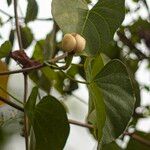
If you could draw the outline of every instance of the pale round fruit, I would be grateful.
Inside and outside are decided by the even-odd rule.
[[[77,45],[76,41],[75,37],[74,37],[70,34],[65,34],[62,41],[62,49],[67,52],[71,52],[72,51],[76,48],[76,43]]]
[[[81,35],[77,34],[76,33],[75,37],[77,45],[76,44],[75,52],[80,52],[84,50],[86,45],[86,41]]]

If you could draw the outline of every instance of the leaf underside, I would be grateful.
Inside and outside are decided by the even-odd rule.
[[[125,15],[124,6],[124,0],[102,0],[98,1],[96,5],[90,10],[89,11],[87,3],[83,0],[71,0],[73,1],[67,0],[53,0],[52,3],[52,13],[55,20],[61,29],[64,33],[70,33],[75,32],[80,34],[83,35],[87,42],[85,50],[89,55],[94,55],[100,52],[106,52],[109,44],[113,39],[114,34],[121,24],[123,20]]]

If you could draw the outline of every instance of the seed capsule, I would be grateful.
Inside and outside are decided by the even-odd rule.
[[[65,34],[65,35],[62,41],[62,47],[64,51],[69,52],[74,51],[75,53],[78,52],[76,53],[83,51],[85,48],[86,44],[86,40],[80,35],[76,33],[72,33],[70,34]]]
[[[81,35],[77,34],[76,34],[75,38],[76,40],[76,44],[77,42],[75,52],[80,52],[84,50],[86,45],[86,41]]]
[[[71,34],[65,34],[64,38],[63,36],[62,45],[62,49],[67,52],[70,52],[74,50],[76,46],[77,45],[76,40]]]

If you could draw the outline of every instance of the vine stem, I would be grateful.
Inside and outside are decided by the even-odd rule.
[[[16,104],[15,103],[8,100],[0,96],[0,101],[1,101],[14,108],[22,112],[25,112],[24,108]],[[85,127],[90,129],[94,129],[94,127],[92,125],[84,123],[81,123],[81,122],[70,119],[68,120],[70,124],[77,125],[81,127]],[[26,94],[23,96],[26,97]],[[27,86],[26,83],[25,85]],[[25,89],[27,89],[26,87]]]
[[[24,113],[24,128],[25,140],[26,146],[26,150],[28,150],[29,141],[28,140],[28,118],[25,112]],[[28,74],[24,73],[24,104],[26,104],[27,96],[28,86],[27,75]]]
[[[3,10],[1,9],[0,8],[0,12],[7,16],[8,17],[10,18],[8,19],[16,18]],[[53,21],[53,18],[36,18],[37,21]],[[25,19],[25,17],[20,17],[18,16],[19,19]]]
[[[1,101],[10,106],[20,111],[24,112],[24,108],[23,108],[20,106],[4,98],[0,96],[0,101]]]
[[[20,50],[23,50],[22,42],[21,37],[20,29],[18,19],[17,6],[17,0],[14,0],[14,9],[15,17],[15,21],[17,36]]]
[[[77,80],[73,78],[64,72],[65,71],[60,70],[66,77],[75,82],[83,84],[87,84],[86,85],[90,83],[88,82]]]
[[[21,105],[25,104],[11,94],[4,89],[0,86],[0,90],[1,90],[12,98],[17,102],[21,104]]]
[[[127,135],[134,139],[142,144],[144,144],[148,146],[150,146],[150,141],[147,140],[143,138],[135,133],[124,132],[124,135]],[[82,127],[84,127],[90,129],[95,129],[93,128],[95,127],[90,124],[83,123],[75,120],[69,119],[68,118],[69,123],[75,125]],[[20,107],[22,106],[17,105],[14,103],[0,96],[0,101],[2,101],[10,106],[11,106],[16,109],[21,111],[24,112],[24,108]]]
[[[69,118],[69,123],[75,125],[82,127],[89,128],[90,129],[94,129],[94,126],[90,124],[82,123],[81,122],[70,119]]]
[[[39,69],[48,66],[44,63],[42,64],[41,64],[34,66],[22,69],[10,71],[0,72],[0,76],[13,74],[22,73],[29,72],[30,71]],[[68,55],[68,53],[65,53],[61,55],[50,60],[49,62],[51,63],[55,63],[60,60],[66,58]]]
[[[15,0],[14,1],[14,7],[15,21],[17,35],[19,47],[20,50],[23,50],[22,40],[21,35],[20,28],[18,20],[17,6],[17,2],[19,1]],[[29,144],[28,139],[28,119],[26,114],[24,111],[24,130],[25,140],[25,144],[26,150],[28,150],[28,142]],[[28,73],[24,72],[24,104],[26,104],[27,96],[28,87],[27,74]]]
[[[7,16],[7,17],[12,18],[12,16],[6,12],[4,10],[0,9],[0,12]]]
[[[40,64],[35,66],[34,66],[22,69],[15,70],[11,71],[8,71],[0,72],[0,76],[14,74],[28,72],[34,70],[36,70],[42,68],[46,66],[45,64]]]
[[[137,141],[139,141],[141,143],[150,147],[150,141],[145,139],[138,135],[134,133],[125,132],[124,135],[127,135],[131,137]]]

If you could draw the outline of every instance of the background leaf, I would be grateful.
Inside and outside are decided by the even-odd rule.
[[[67,139],[69,134],[69,125],[66,113],[64,108],[60,102],[53,97],[51,96],[45,96],[35,107],[32,105],[31,105],[33,100],[32,99],[28,100],[27,104],[25,108],[26,112],[28,116],[34,131],[36,140],[36,150],[43,150],[41,149],[47,150],[51,150],[49,149],[56,150],[62,150],[65,145]],[[33,107],[29,107],[30,105],[33,106]]]
[[[27,108],[28,115],[33,115],[33,110],[35,106],[37,97],[38,95],[38,88],[36,87],[35,86],[32,90],[30,95],[28,99],[28,102],[27,102],[25,107]]]
[[[12,0],[7,0],[8,7],[9,6],[10,6],[12,2]]]
[[[25,23],[27,23],[36,19],[38,12],[38,5],[36,1],[37,0],[28,0],[28,2],[26,14]]]
[[[0,59],[9,55],[10,50],[11,52],[12,47],[11,43],[8,41],[7,41],[3,43],[0,48]]]
[[[12,45],[13,45],[15,36],[15,30],[12,29],[10,32],[9,36],[9,40],[11,44]]]
[[[24,50],[25,49],[29,47],[33,40],[33,34],[30,29],[30,28],[26,26],[27,27],[20,27],[21,37]]]
[[[96,5],[90,10],[88,9],[87,4],[84,0],[71,0],[73,1],[67,0],[53,0],[52,5],[52,13],[55,20],[61,29],[64,33],[69,33],[74,32],[82,34],[85,38],[87,42],[87,44],[85,50],[88,54],[93,55],[101,51],[105,51],[109,50],[107,49],[109,44],[113,39],[114,34],[117,29],[121,24],[124,18],[125,13],[124,6],[124,0],[102,0],[98,1]]]
[[[32,80],[36,83],[38,87],[42,89],[48,93],[49,93],[52,85],[54,79],[55,81],[56,77],[57,79],[55,71],[49,67],[45,67],[40,70],[36,71],[32,71],[29,75],[31,80]],[[39,40],[41,41],[37,41],[37,43],[36,43],[32,57],[32,59],[33,59],[42,63],[46,60],[48,60],[50,58],[50,54],[51,50],[50,45],[48,47],[48,41],[46,40]]]
[[[29,76],[30,78],[36,85],[37,86],[41,89],[45,91],[47,93],[49,93],[52,85],[52,81],[47,79],[47,77],[40,71],[33,71],[31,72],[30,72]]]
[[[7,90],[8,76],[9,75],[4,75],[6,76],[0,76],[0,96],[4,98],[8,99],[8,95],[2,90],[1,89],[1,88],[5,90],[6,92]],[[8,69],[6,65],[6,64],[1,61],[0,62],[0,72],[8,71]],[[3,102],[0,101],[0,106],[3,105]]]

